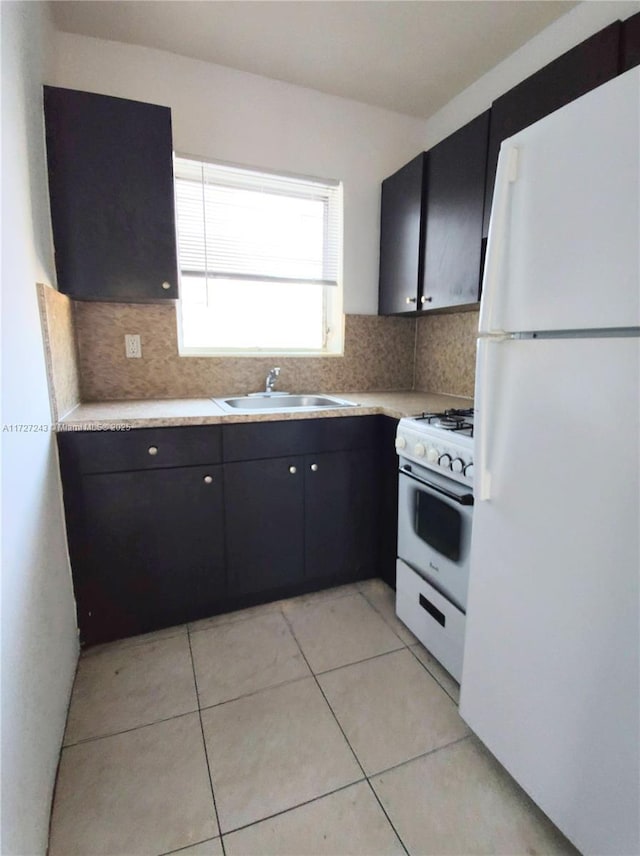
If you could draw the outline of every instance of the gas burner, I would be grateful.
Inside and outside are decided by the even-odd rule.
[[[451,409],[438,413],[424,413],[415,419],[424,421],[428,424],[444,430],[468,432],[469,436],[473,436],[473,408],[467,409]]]

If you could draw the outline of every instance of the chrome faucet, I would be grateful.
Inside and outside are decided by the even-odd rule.
[[[269,393],[273,392],[276,381],[280,373],[280,367],[273,367],[268,373],[266,378],[265,391]]]

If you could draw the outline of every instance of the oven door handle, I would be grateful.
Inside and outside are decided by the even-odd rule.
[[[414,475],[408,467],[404,466],[399,469],[400,474],[408,477],[422,485],[453,500],[459,504],[465,506],[470,506],[474,504],[473,493],[458,494],[443,487],[418,476]]]

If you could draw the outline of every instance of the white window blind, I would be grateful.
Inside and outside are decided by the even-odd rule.
[[[338,281],[341,235],[340,183],[284,176],[181,158],[175,158],[175,179],[180,270],[185,275],[195,275],[213,279],[310,284],[336,286]]]

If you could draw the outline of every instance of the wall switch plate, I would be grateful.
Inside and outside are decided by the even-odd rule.
[[[134,335],[125,335],[125,352],[127,358],[141,358],[142,355],[140,335],[136,334]]]

